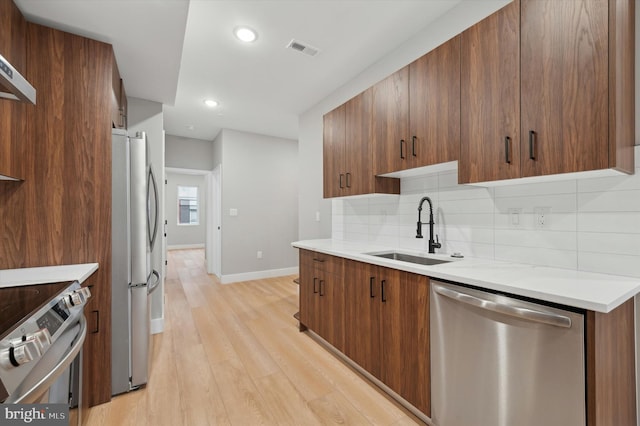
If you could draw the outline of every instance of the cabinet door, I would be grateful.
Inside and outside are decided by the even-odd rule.
[[[111,114],[112,126],[115,128],[121,128],[120,108],[122,100],[121,98],[122,94],[121,86],[122,82],[117,64],[114,55],[113,59],[112,74],[112,109]]]
[[[346,112],[346,134],[344,154],[345,166],[345,195],[354,195],[371,193],[374,176],[372,168],[371,146],[372,124],[372,89],[368,89],[350,100],[345,104]]]
[[[430,415],[430,381],[429,326],[429,277],[387,268],[380,268],[379,276],[381,283],[381,312],[380,317],[381,339],[382,374],[381,378],[384,383],[425,414]]]
[[[300,279],[299,286],[299,303],[300,321],[306,328],[314,329],[315,325],[314,317],[315,315],[314,298],[314,294],[317,290],[317,280],[314,276],[313,252],[311,251],[300,249],[299,256]]]
[[[523,155],[522,176],[532,176],[608,168],[608,120],[609,116],[608,99],[608,25],[608,0],[559,1],[555,0],[521,0],[521,148]]]
[[[516,0],[467,30],[461,34],[461,127],[461,143],[459,167],[459,183],[481,182],[515,178],[520,177],[520,79],[519,0]]]
[[[318,294],[315,295],[319,302],[319,323],[318,334],[340,351],[344,351],[344,290],[341,272],[337,273],[333,273],[326,271],[319,273],[318,284]],[[341,263],[341,258],[336,260]]]
[[[345,128],[346,109],[344,104],[324,115],[323,120],[323,180],[324,198],[330,198],[344,195],[342,192],[346,184],[345,179],[344,164]]]
[[[127,130],[128,126],[128,101],[125,88],[124,82],[121,78],[120,83],[120,113],[121,127]]]
[[[409,111],[409,67],[407,66],[396,72],[373,86],[373,121],[374,125],[373,136],[373,147],[374,171],[376,175],[401,170],[407,168],[408,155]]]
[[[0,98],[0,175],[16,178],[24,178],[25,163],[32,162],[32,158],[27,154],[25,138],[26,128],[26,108],[33,108],[17,101]],[[26,67],[26,21],[12,0],[1,0],[0,5],[0,52],[21,74],[25,75]]]
[[[460,148],[460,37],[458,35],[410,64],[409,69],[409,111],[410,133],[411,140],[407,141],[407,150],[408,168],[413,168],[458,160]]]
[[[376,284],[376,267],[369,264],[348,260],[344,260],[345,313],[345,348],[344,352],[347,356],[366,370],[375,375],[379,370],[380,366],[379,347],[379,330],[378,326],[380,298],[379,288]]]

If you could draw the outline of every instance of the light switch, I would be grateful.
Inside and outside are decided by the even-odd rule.
[[[512,228],[519,228],[521,225],[521,217],[522,209],[520,208],[510,208],[508,209],[509,223],[509,227]]]
[[[229,215],[232,216],[238,216],[238,210],[234,208],[231,208],[229,211]]]

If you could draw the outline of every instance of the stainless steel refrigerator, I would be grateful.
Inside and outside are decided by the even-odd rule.
[[[146,136],[144,132],[137,133],[135,137],[128,137],[126,131],[113,128],[112,135],[112,395],[136,389],[147,383],[151,350],[150,325],[150,312],[151,294],[157,287],[160,280],[158,272],[151,267],[151,255],[157,234],[158,218],[158,202],[157,187],[152,167],[148,162]]]

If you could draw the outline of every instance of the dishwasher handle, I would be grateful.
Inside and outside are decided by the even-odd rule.
[[[569,317],[550,312],[546,312],[522,307],[503,302],[497,302],[484,299],[464,293],[436,284],[432,284],[435,292],[441,295],[462,303],[468,304],[472,306],[526,320],[545,324],[558,327],[571,328],[571,320]]]

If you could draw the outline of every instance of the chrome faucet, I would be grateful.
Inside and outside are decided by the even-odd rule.
[[[429,248],[428,253],[435,254],[435,248],[441,248],[441,245],[438,240],[437,234],[435,242],[433,238],[434,233],[433,226],[434,228],[433,210],[432,203],[429,197],[424,196],[420,201],[418,209],[417,233],[416,238],[423,238],[422,234],[422,230],[421,213],[423,204],[426,200],[429,204],[429,243],[428,241]]]

